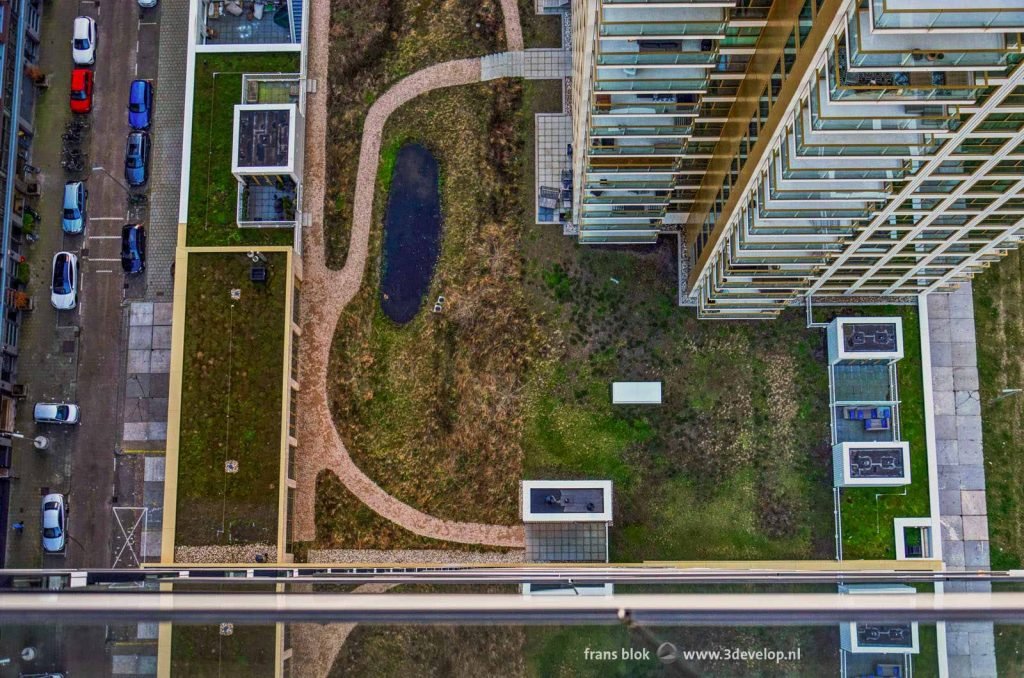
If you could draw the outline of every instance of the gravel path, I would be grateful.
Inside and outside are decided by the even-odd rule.
[[[307,98],[304,202],[313,223],[303,232],[302,331],[300,342],[300,376],[298,442],[295,465],[297,486],[294,510],[294,540],[311,542],[315,537],[315,486],[317,473],[324,468],[334,471],[350,492],[379,515],[416,534],[447,541],[523,548],[525,544],[523,526],[505,526],[447,521],[426,514],[389,495],[357,467],[349,455],[333,423],[327,400],[327,374],[331,345],[340,313],[360,288],[366,264],[375,185],[383,128],[392,111],[419,95],[435,89],[473,83],[480,80],[480,59],[464,59],[430,66],[398,82],[372,105],[365,120],[354,201],[354,212],[348,257],[343,269],[337,272],[326,267],[323,214],[328,87],[327,83],[330,18],[330,0],[318,0],[310,6],[308,65],[309,77],[318,81],[318,91]],[[510,32],[510,40],[518,35],[521,43],[521,31]],[[518,29],[518,11],[514,20]]]
[[[437,563],[454,564],[514,563],[525,563],[525,551],[515,550],[504,552],[478,552],[418,549],[412,550],[365,550],[336,549],[332,550],[309,550],[308,563],[323,564],[408,564],[412,563],[433,564]]]
[[[521,51],[525,49],[519,14],[518,0],[501,0],[501,4],[504,18],[507,48],[508,51]]]

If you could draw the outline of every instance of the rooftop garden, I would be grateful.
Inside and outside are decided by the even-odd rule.
[[[279,468],[280,464],[283,356],[285,335],[286,259],[284,253],[266,253],[270,279],[264,284],[249,281],[251,262],[244,253],[193,253],[189,255],[183,364],[175,545],[254,544],[277,544]]]
[[[899,408],[901,439],[909,443],[911,485],[899,487],[851,487],[841,489],[841,509],[844,559],[895,559],[895,536],[893,519],[903,517],[929,517],[930,513],[928,471],[923,402],[923,384],[919,319],[916,306],[869,306],[845,309],[839,314],[827,308],[827,316],[900,316],[903,320],[904,356],[896,365],[900,403]]]
[[[192,246],[242,245],[291,245],[293,236],[291,229],[241,229],[236,226],[237,181],[231,172],[234,106],[242,101],[242,75],[260,73],[297,73],[299,69],[299,54],[294,52],[228,54],[201,53],[196,55],[187,234],[187,245]]]
[[[230,635],[223,635],[219,624],[205,625],[193,625],[173,624],[172,629],[171,662],[173,675],[185,675],[196,678],[220,678],[226,675],[244,675],[248,678],[270,678],[275,675],[275,627],[271,625],[260,626],[237,624],[232,626]]]

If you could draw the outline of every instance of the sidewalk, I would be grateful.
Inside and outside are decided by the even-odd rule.
[[[939,502],[943,559],[949,571],[988,570],[990,565],[987,514],[972,289],[968,283],[952,294],[933,294],[928,297],[929,338],[931,351],[936,448],[939,483]],[[949,675],[959,678],[995,678],[996,670],[993,624],[960,622],[946,624]],[[990,584],[977,582],[945,583],[945,592],[990,591]]]

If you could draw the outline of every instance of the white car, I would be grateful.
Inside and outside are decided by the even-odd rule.
[[[35,404],[34,411],[34,420],[36,423],[57,424],[76,424],[80,422],[80,410],[78,406],[74,404],[60,403],[49,403],[41,402]]]
[[[66,544],[66,504],[63,494],[46,494],[42,500],[42,528],[41,533],[43,550],[49,553],[62,552]]]
[[[51,303],[57,310],[70,310],[75,308],[77,304],[77,256],[70,252],[62,251],[56,253],[53,259],[51,293]]]
[[[95,63],[96,36],[96,25],[93,18],[81,16],[75,18],[73,28],[72,52],[74,64],[79,65],[91,65]]]

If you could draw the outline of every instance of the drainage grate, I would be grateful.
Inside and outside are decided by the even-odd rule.
[[[62,352],[67,354],[74,353],[75,349],[75,341],[73,340],[62,341]]]

